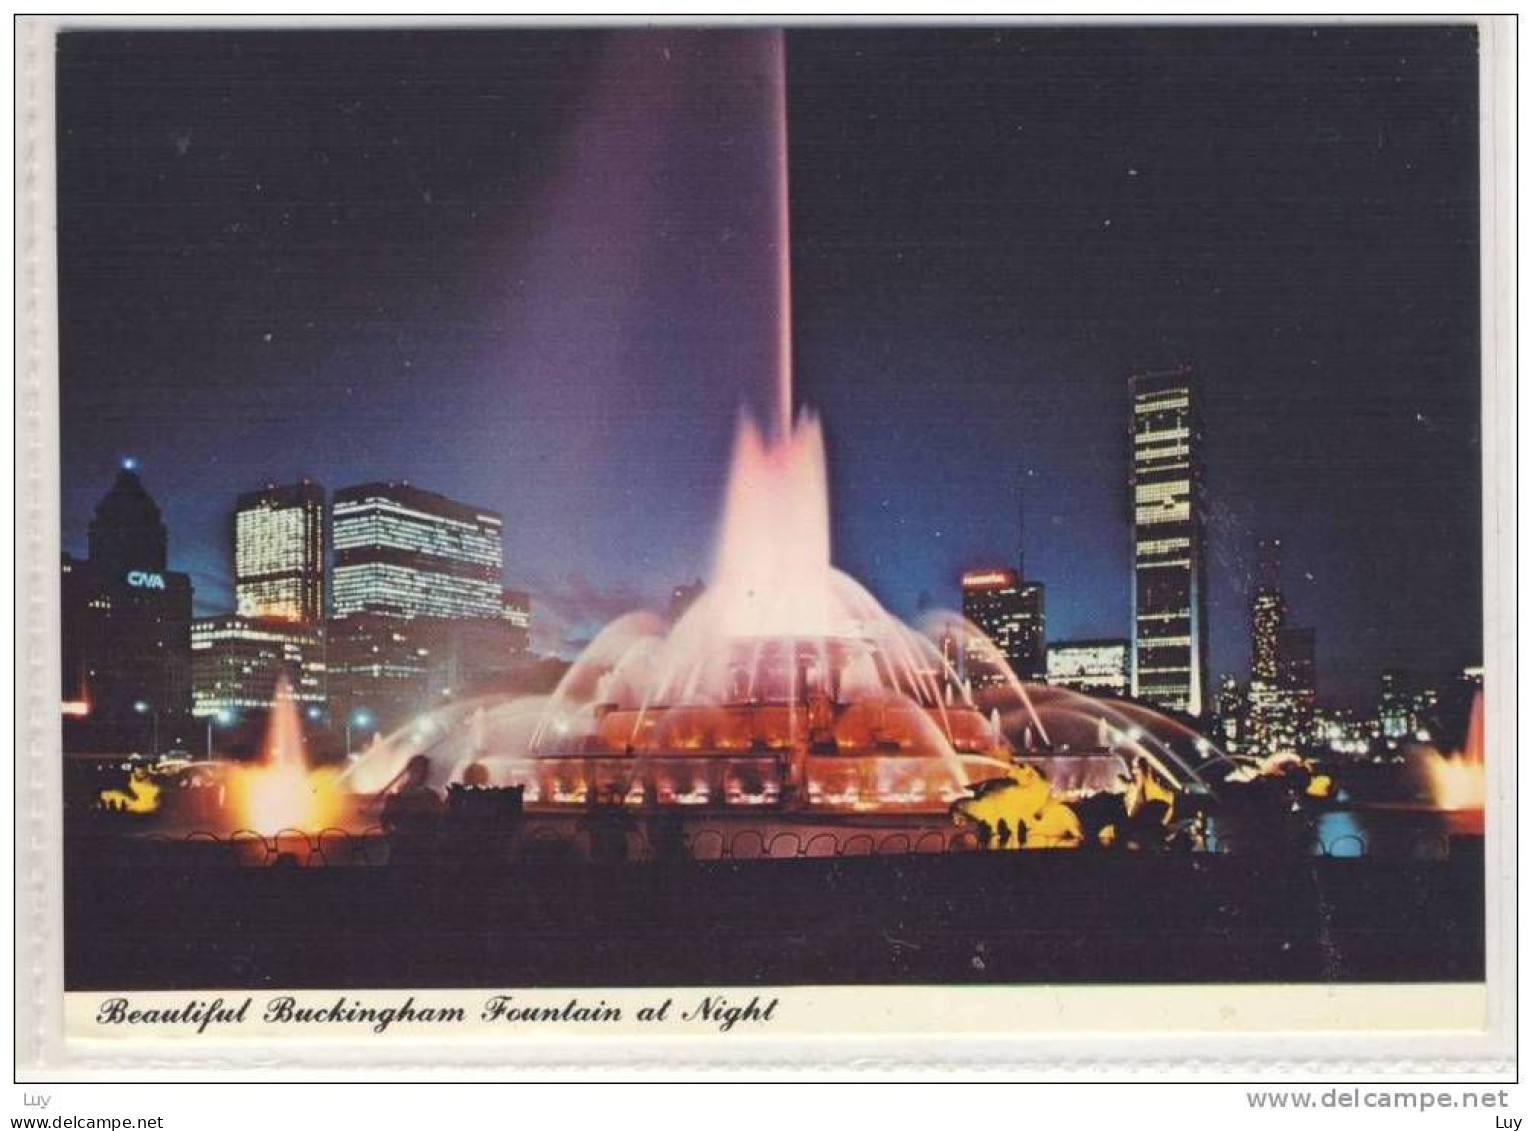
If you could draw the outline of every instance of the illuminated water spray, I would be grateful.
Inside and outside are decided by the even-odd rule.
[[[1446,810],[1484,810],[1486,798],[1486,783],[1483,702],[1482,691],[1474,695],[1468,729],[1462,750],[1446,755],[1434,750],[1425,751],[1424,756],[1432,803],[1438,808]]]
[[[674,625],[646,612],[617,618],[584,649],[551,696],[493,697],[450,705],[414,722],[379,744],[348,771],[347,784],[360,794],[375,794],[394,783],[411,757],[426,755],[436,785],[461,776],[470,764],[482,764],[495,784],[522,785],[527,805],[768,806],[800,812],[911,811],[942,815],[975,784],[1018,773],[999,707],[981,706],[934,638],[893,618],[858,581],[833,566],[826,453],[821,424],[811,411],[794,416],[785,55],[780,31],[770,38],[774,143],[775,337],[773,420],[738,422],[712,567],[704,593]],[[1074,717],[1104,719],[1132,752],[1163,764],[1174,756],[1119,711],[1060,691],[1043,712],[992,646],[957,617],[961,654],[987,644],[991,667],[1004,673],[1000,694],[1029,742],[1049,743],[1051,730]]]
[[[309,768],[296,699],[285,676],[279,677],[271,706],[268,728],[260,762],[254,765],[232,767],[227,781],[237,826],[269,836],[288,829],[319,831],[341,819],[343,801],[334,770]]]
[[[784,438],[792,426],[792,285],[788,124],[785,38],[781,30],[771,33],[771,64],[774,77],[774,123],[776,156],[775,199],[775,238],[777,262],[777,350],[776,383],[777,399],[776,436]]]

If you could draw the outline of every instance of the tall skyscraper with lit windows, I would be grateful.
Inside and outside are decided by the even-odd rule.
[[[503,524],[500,514],[403,483],[371,483],[339,490],[333,495],[331,515],[334,550],[332,615],[327,638],[327,676],[331,718],[387,729],[420,712],[511,675],[527,655],[531,617],[529,594],[503,588]]]
[[[336,491],[332,506],[332,530],[335,554],[333,577],[333,617],[342,618],[364,612],[398,617],[503,618],[503,523],[499,514],[402,483],[372,483]]]
[[[234,553],[237,614],[246,618],[288,621],[306,625],[320,625],[325,617],[326,534],[324,487],[306,480],[291,486],[273,486],[238,497],[234,517]]]
[[[1194,382],[1190,366],[1134,373],[1130,382],[1132,402],[1132,488],[1134,529],[1132,596],[1134,623],[1130,694],[1146,703],[1195,716],[1203,714],[1209,692],[1207,669],[1207,598],[1202,495],[1201,440]]]
[[[200,718],[238,716],[247,711],[269,709],[277,698],[280,679],[287,678],[287,693],[306,709],[323,709],[326,699],[325,637],[322,626],[301,624],[280,618],[257,619],[225,614],[191,621],[192,713]]]
[[[1262,538],[1258,544],[1255,587],[1251,601],[1251,660],[1247,725],[1250,751],[1263,756],[1303,750],[1315,740],[1313,722],[1316,692],[1315,635],[1313,629],[1293,627],[1287,624],[1288,608],[1281,584],[1281,542],[1274,538]]]
[[[1256,584],[1251,603],[1251,680],[1276,685],[1279,672],[1278,638],[1286,622],[1286,605],[1281,589],[1280,539],[1264,538],[1257,543]]]

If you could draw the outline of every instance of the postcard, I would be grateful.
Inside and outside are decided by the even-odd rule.
[[[819,23],[22,21],[20,32],[18,339],[22,683],[18,728],[19,1072],[50,1079],[144,1066],[336,1065],[380,1055],[421,1068],[680,1060],[834,1065],[868,1054],[924,1066],[1093,1059],[1449,1063],[1512,1071],[1514,692],[1509,204],[1514,23],[1466,18],[1407,23]]]

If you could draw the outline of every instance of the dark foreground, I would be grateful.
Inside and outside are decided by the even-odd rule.
[[[1066,852],[699,862],[601,867],[572,861],[546,861],[488,873],[463,864],[364,868],[252,868],[129,864],[102,852],[71,852],[66,865],[66,981],[73,990],[261,988],[515,987],[798,984],[1478,981],[1484,974],[1483,856],[1459,849],[1443,860]]]

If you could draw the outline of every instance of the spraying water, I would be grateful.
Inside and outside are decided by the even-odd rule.
[[[776,429],[778,438],[785,437],[792,423],[792,288],[788,122],[785,35],[779,30],[771,33],[772,66],[775,78],[774,119],[778,159],[775,189],[775,217],[776,223],[778,351],[776,371],[777,405]]]
[[[674,626],[648,613],[629,614],[609,624],[577,658],[552,694],[544,697],[493,697],[440,709],[381,742],[347,772],[349,788],[364,794],[386,789],[416,754],[426,754],[438,785],[480,763],[496,784],[521,785],[529,807],[606,803],[672,806],[768,805],[803,811],[900,810],[942,814],[976,784],[1014,771],[999,708],[980,709],[953,663],[933,639],[893,618],[863,586],[832,564],[828,478],[823,431],[812,412],[793,413],[792,312],[785,51],[781,32],[770,32],[772,100],[777,156],[774,175],[776,331],[774,418],[760,424],[743,413],[738,422],[712,568],[705,591]],[[1047,745],[1052,724],[1088,714],[1084,696],[1056,695],[1054,718],[1047,720],[1000,657],[1009,709],[1026,711],[1025,732]],[[1112,730],[1157,763],[1175,758],[1127,719],[1112,713]],[[963,654],[976,630],[960,623]]]
[[[278,678],[270,713],[270,718],[260,763],[230,769],[228,787],[238,827],[270,836],[286,829],[318,831],[336,821],[343,807],[334,772],[309,768],[297,702],[285,675]]]
[[[1467,732],[1462,750],[1445,755],[1433,750],[1424,753],[1424,762],[1429,782],[1432,803],[1438,808],[1446,810],[1484,810],[1486,789],[1483,702],[1482,691],[1474,695]]]

